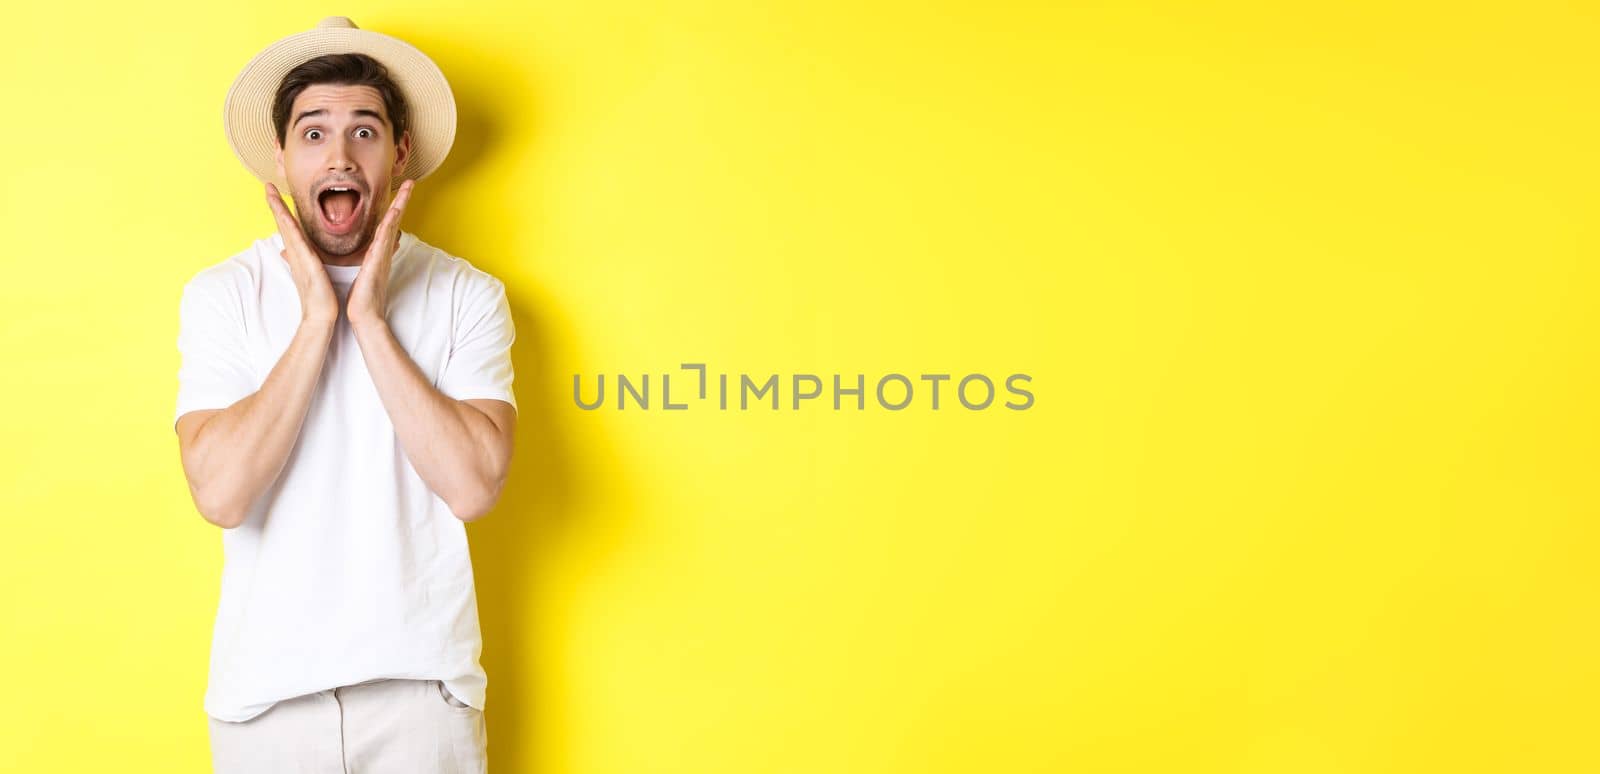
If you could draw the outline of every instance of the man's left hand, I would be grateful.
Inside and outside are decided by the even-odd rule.
[[[347,315],[352,327],[386,324],[386,305],[390,268],[400,235],[400,221],[416,181],[408,178],[400,186],[388,210],[379,225],[363,259],[362,267],[350,291],[347,302]]]

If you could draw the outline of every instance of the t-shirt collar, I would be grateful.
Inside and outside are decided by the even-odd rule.
[[[328,272],[330,279],[336,282],[350,282],[354,280],[361,268],[361,264],[350,266],[335,265],[323,263],[324,267]],[[391,271],[408,253],[416,241],[416,237],[412,233],[402,229],[396,247],[395,253],[391,261]],[[282,234],[274,231],[269,240],[273,248],[272,253],[275,258],[284,248],[284,244]],[[280,258],[278,262],[287,271],[288,267]]]

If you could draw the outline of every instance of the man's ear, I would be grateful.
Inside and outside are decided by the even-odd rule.
[[[284,180],[288,179],[284,170],[283,161],[283,148],[275,143],[275,163],[279,179]]]
[[[392,167],[390,176],[392,180],[398,180],[408,161],[411,151],[411,131],[407,128],[396,145],[396,161]]]

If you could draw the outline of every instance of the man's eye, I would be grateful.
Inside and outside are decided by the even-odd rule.
[[[357,130],[357,132],[367,132],[369,136],[375,136],[372,130],[366,127],[362,127]]]
[[[304,135],[306,139],[318,139],[311,136],[314,134],[321,136],[320,135],[320,130],[316,129],[308,129]]]

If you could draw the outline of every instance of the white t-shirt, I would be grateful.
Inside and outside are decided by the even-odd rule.
[[[483,710],[488,679],[479,662],[482,643],[465,525],[415,472],[397,436],[345,316],[341,313],[298,438],[279,476],[251,506],[243,524],[222,531],[224,562],[204,706],[208,715],[223,721],[245,722],[282,699],[383,678],[439,679],[461,701]],[[182,356],[175,419],[193,410],[225,408],[258,390],[295,335],[301,319],[300,295],[282,256],[282,236],[276,233],[231,258],[200,270],[183,288],[178,345]],[[449,398],[497,398],[516,406],[510,348],[515,335],[504,286],[498,279],[402,231],[391,266],[386,312],[393,335],[432,384]],[[362,266],[324,265],[342,304]]]

